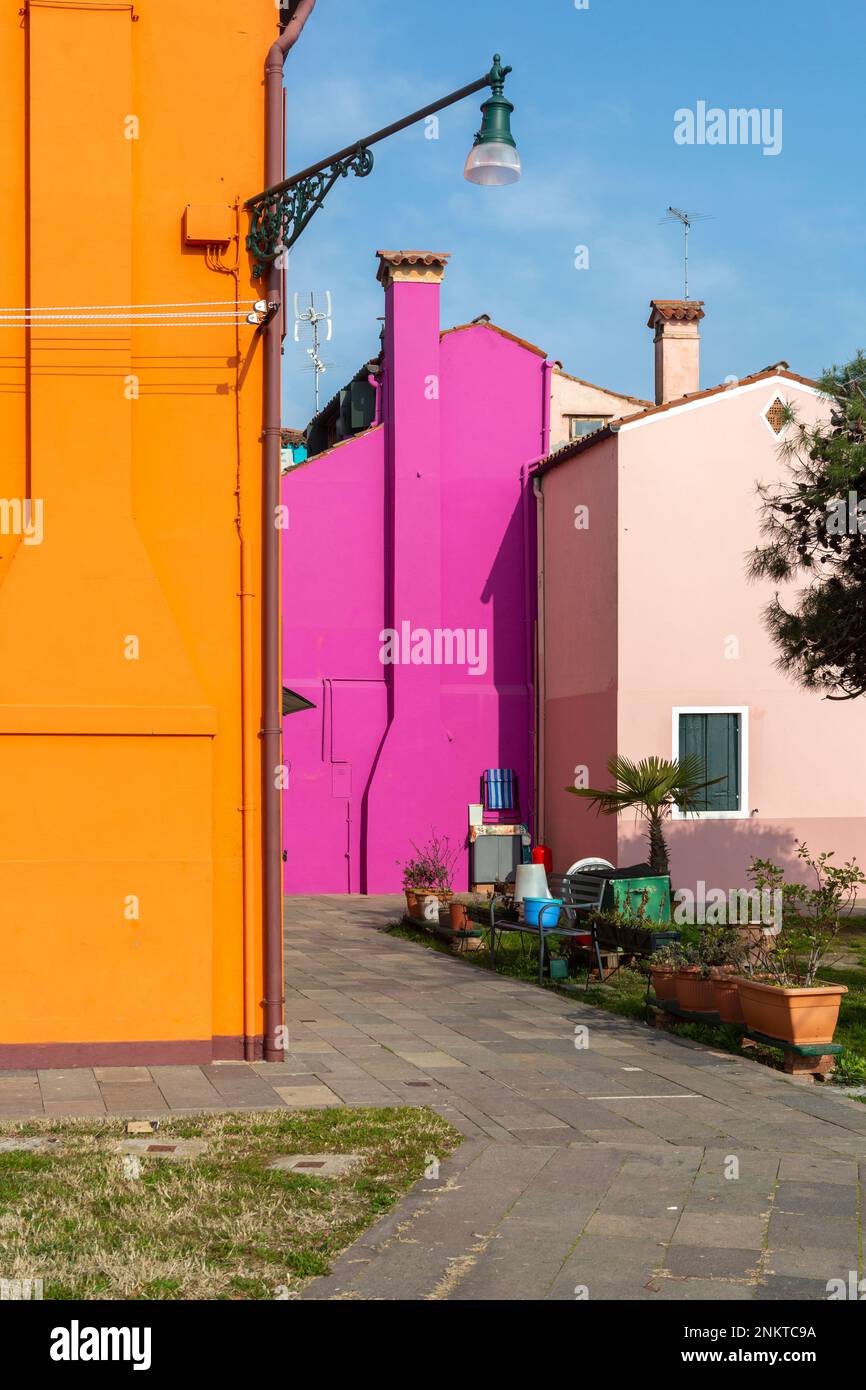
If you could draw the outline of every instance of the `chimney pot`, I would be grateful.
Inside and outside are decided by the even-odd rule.
[[[658,406],[700,391],[700,321],[704,318],[703,301],[652,299],[648,326],[654,329],[655,365],[655,399]]]
[[[377,277],[386,290],[390,284],[403,283],[437,284],[441,283],[451,254],[412,250],[391,251],[380,250],[375,253],[379,259]]]

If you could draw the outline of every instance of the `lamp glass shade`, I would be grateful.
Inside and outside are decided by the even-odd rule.
[[[483,140],[472,147],[467,158],[464,170],[464,177],[474,184],[484,186],[504,186],[517,182],[521,176],[521,162],[517,149],[511,144],[496,140]]]

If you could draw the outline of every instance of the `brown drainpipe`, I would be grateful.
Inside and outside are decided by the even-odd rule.
[[[281,823],[281,794],[276,773],[281,761],[282,704],[281,681],[280,531],[276,523],[280,494],[281,367],[283,322],[282,297],[282,270],[274,263],[267,275],[267,302],[279,307],[264,328],[263,437],[263,532],[262,673],[263,684],[262,741],[263,797],[263,892],[265,1012],[263,1049],[264,1061],[282,1061],[283,1049],[277,1045],[278,1031],[283,1026],[283,889]],[[265,66],[266,135],[265,140],[265,187],[270,187],[284,179],[284,141],[283,68],[287,54],[296,43],[314,7],[316,0],[301,0],[279,39],[270,47]]]

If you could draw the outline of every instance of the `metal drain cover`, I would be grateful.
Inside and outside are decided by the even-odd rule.
[[[266,1165],[268,1169],[276,1171],[306,1173],[314,1177],[334,1178],[343,1176],[362,1161],[364,1156],[357,1153],[294,1154],[277,1156]]]

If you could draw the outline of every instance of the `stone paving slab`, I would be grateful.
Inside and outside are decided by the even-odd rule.
[[[303,1294],[308,1299],[365,1298],[477,1301],[486,1299],[749,1300],[826,1297],[826,1282],[859,1268],[858,1217],[866,1175],[866,1107],[831,1091],[802,1087],[759,1065],[594,1009],[580,1000],[505,977],[381,932],[403,911],[401,898],[319,898],[287,901],[286,1014],[290,1049],[282,1063],[0,1071],[0,1119],[126,1114],[142,1117],[201,1111],[348,1105],[432,1105],[466,1137],[435,1180],[424,1179]]]

